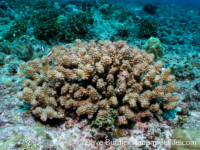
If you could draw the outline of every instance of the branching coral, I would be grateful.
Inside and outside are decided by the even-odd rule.
[[[53,53],[50,57],[44,56],[41,59],[37,58],[34,60],[21,64],[21,69],[25,75],[22,80],[24,88],[22,92],[18,94],[20,100],[29,101],[33,105],[32,109],[32,113],[43,121],[49,119],[57,118],[65,120],[67,117],[76,115],[80,116],[84,114],[88,116],[88,119],[92,119],[95,113],[97,114],[97,118],[103,118],[112,107],[118,114],[117,121],[119,125],[127,124],[129,120],[135,123],[137,114],[140,113],[142,118],[149,117],[152,113],[155,115],[161,115],[163,108],[170,110],[175,108],[177,104],[176,101],[180,98],[177,96],[172,94],[178,90],[178,87],[174,81],[174,76],[170,75],[170,69],[165,69],[162,73],[162,63],[159,61],[153,65],[154,58],[154,54],[148,54],[143,50],[139,51],[138,47],[134,47],[127,45],[125,41],[119,41],[115,42],[107,41],[100,41],[96,44],[93,40],[88,43],[86,42],[82,43],[78,38],[76,41],[76,47],[69,43],[69,48],[62,46],[52,48]]]

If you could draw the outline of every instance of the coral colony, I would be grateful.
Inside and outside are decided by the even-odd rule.
[[[26,62],[28,63],[23,62],[20,67],[22,71],[22,83],[24,88],[22,92],[18,92],[19,99],[25,101],[30,101],[32,113],[43,121],[45,121],[49,118],[51,119],[56,118],[65,120],[69,111],[74,111],[73,115],[81,116],[87,113],[88,119],[92,119],[97,112],[97,118],[101,118],[106,115],[110,108],[114,108],[118,113],[118,125],[127,125],[129,120],[135,123],[137,114],[140,113],[142,118],[149,117],[151,113],[158,115],[162,115],[162,108],[169,110],[175,109],[180,96],[172,94],[179,89],[175,82],[175,77],[170,74],[170,69],[168,68],[162,71],[162,61],[157,61],[153,66],[154,54],[148,54],[143,50],[139,50],[139,48],[127,45],[125,41],[119,41],[115,42],[107,41],[100,41],[96,44],[93,40],[88,43],[86,42],[82,43],[81,40],[77,39],[75,48],[72,44],[69,44],[69,49],[62,45],[61,46],[52,48],[53,54],[49,57],[45,56]]]
[[[0,150],[126,150],[200,150],[200,39],[199,33],[200,29],[200,13],[199,8],[200,4],[199,0],[165,0],[161,1],[155,0],[150,2],[135,0],[37,0],[29,1],[23,0],[0,1],[0,139]]]

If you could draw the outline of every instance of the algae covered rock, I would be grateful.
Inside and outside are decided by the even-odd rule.
[[[150,14],[156,14],[158,7],[158,6],[151,4],[147,3],[149,4],[145,4],[142,10]]]
[[[24,138],[24,135],[22,134],[18,135],[14,135],[4,142],[2,146],[1,145],[0,150],[4,150],[8,147],[11,142],[17,143],[20,139]]]
[[[143,49],[145,49],[147,53],[153,53],[156,61],[159,60],[161,60],[164,55],[164,48],[161,44],[160,40],[158,38],[150,37],[144,46]]]
[[[63,15],[59,15],[57,18],[57,22],[59,23],[63,22],[67,20],[67,19],[68,18]]]
[[[173,142],[171,146],[171,150],[196,150],[200,149],[200,132],[199,134],[198,130],[190,128],[188,129],[186,129],[178,128],[174,130],[172,137],[172,142]]]
[[[198,68],[196,69],[200,69],[200,60],[199,59],[195,59],[193,60],[192,60],[191,64],[192,66]]]

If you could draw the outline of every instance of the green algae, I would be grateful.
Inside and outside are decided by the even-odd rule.
[[[5,150],[5,148],[7,148],[11,142],[13,142],[17,143],[20,139],[24,138],[24,135],[22,134],[18,135],[14,135],[4,142],[2,146],[1,145],[0,150]]]

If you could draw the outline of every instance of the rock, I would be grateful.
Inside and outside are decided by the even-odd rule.
[[[184,40],[182,39],[178,39],[178,43],[182,45],[184,44]]]
[[[182,108],[180,109],[186,109],[188,107],[187,103],[180,102],[179,101],[178,106]]]
[[[200,100],[200,94],[196,92],[192,92],[194,93],[191,93],[192,98],[196,100]],[[196,90],[200,91],[200,84],[199,84],[200,83],[196,84],[195,88]],[[197,85],[198,85],[198,89],[197,90]]]
[[[155,5],[149,4],[145,4],[142,10],[150,14],[155,14],[157,9],[159,8]]]
[[[198,83],[195,85],[195,89],[199,92],[200,92],[200,83]]]
[[[181,115],[187,115],[188,116],[189,115],[189,111],[185,109],[182,109],[181,111],[176,114]]]
[[[0,42],[3,42],[4,38],[0,36]]]
[[[6,80],[4,83],[5,87],[8,88],[12,87],[13,85],[13,84],[10,80]]]
[[[55,2],[53,6],[56,10],[59,10],[61,8],[59,4],[60,3]]]
[[[198,68],[196,69],[200,69],[200,60],[198,59],[194,59],[191,63],[192,66]]]
[[[198,150],[200,147],[200,134],[199,134],[197,129],[191,129],[193,128],[186,129],[178,128],[174,130],[172,137],[171,150]],[[183,145],[182,143],[183,141]],[[197,143],[194,143],[195,142]]]
[[[57,19],[57,22],[60,23],[66,21],[68,19],[63,15],[59,15]]]

